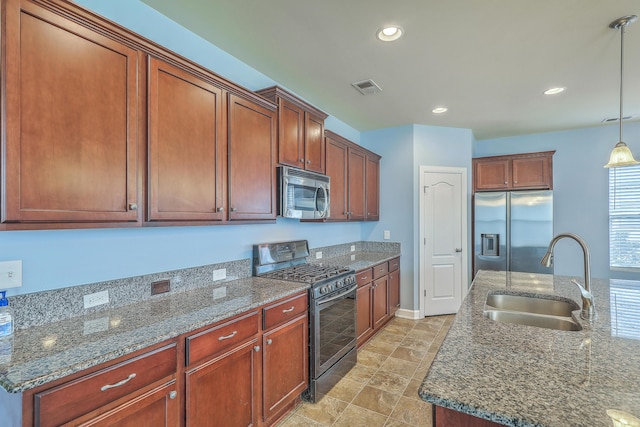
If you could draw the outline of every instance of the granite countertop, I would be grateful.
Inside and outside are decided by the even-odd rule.
[[[388,261],[402,255],[398,252],[375,252],[357,251],[350,254],[315,260],[311,261],[314,264],[333,266],[343,266],[358,271],[369,268],[382,262]]]
[[[488,292],[503,290],[563,296],[580,303],[580,295],[576,286],[570,283],[571,277],[537,274],[479,271],[436,357],[419,390],[422,399],[437,405],[510,426],[613,426],[606,410],[617,409],[640,418],[640,309],[637,300],[640,289],[640,282],[632,281],[593,279],[591,288],[599,318],[591,324],[579,318],[579,310],[573,313],[584,329],[580,331],[570,332],[496,322],[483,318],[484,303]],[[625,292],[635,293],[636,302],[624,297]]]
[[[169,296],[164,296],[91,314],[15,331],[10,341],[0,342],[0,386],[12,393],[18,393],[91,367],[224,319],[307,289],[308,284],[251,277],[232,281],[218,283]]]

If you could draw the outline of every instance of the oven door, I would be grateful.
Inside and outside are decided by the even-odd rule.
[[[353,286],[336,295],[332,295],[324,299],[319,299],[312,304],[311,323],[312,332],[311,355],[311,378],[317,378],[355,347],[356,343],[356,286]]]

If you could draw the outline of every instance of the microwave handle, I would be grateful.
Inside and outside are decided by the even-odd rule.
[[[319,186],[316,190],[315,200],[316,202],[316,210],[318,206],[318,192],[322,190],[323,194],[324,200],[327,200],[327,192],[325,187]],[[327,214],[327,210],[329,209],[329,204],[325,202],[325,207],[323,211],[321,212],[320,217],[325,218]]]

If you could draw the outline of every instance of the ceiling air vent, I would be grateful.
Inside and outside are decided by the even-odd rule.
[[[352,83],[352,86],[357,90],[363,95],[371,95],[383,91],[373,80],[369,79],[358,82]]]
[[[602,120],[602,124],[603,123],[617,122],[619,119],[619,117],[614,117],[610,118],[606,118]],[[628,120],[632,118],[632,116],[625,116],[624,115],[623,120]]]

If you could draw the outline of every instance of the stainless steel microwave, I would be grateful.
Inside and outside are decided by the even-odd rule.
[[[281,165],[278,169],[279,184],[280,182],[279,201],[280,215],[286,218],[309,219],[324,219],[329,217],[330,201],[330,179],[328,176]]]

